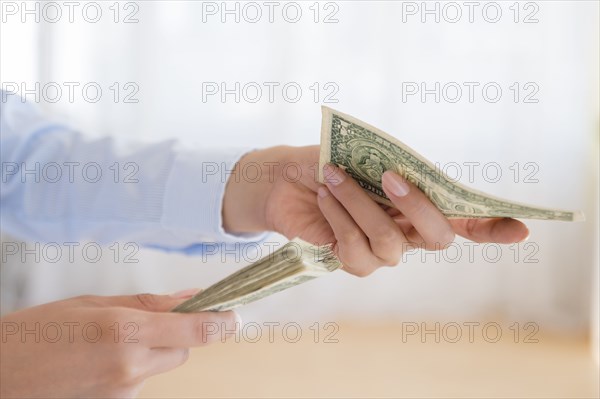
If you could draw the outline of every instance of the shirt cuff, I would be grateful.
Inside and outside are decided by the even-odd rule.
[[[226,232],[223,227],[222,214],[222,207],[226,184],[236,164],[241,157],[252,150],[247,148],[225,149],[217,149],[191,148],[176,148],[173,164],[166,184],[162,220],[163,227],[171,231],[177,238],[182,240],[182,246],[192,246],[204,243],[237,242],[244,243],[262,241],[269,233],[249,234],[231,234]]]

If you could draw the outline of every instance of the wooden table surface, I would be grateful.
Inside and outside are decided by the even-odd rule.
[[[410,329],[405,326],[405,336],[401,325],[338,324],[339,330],[326,341],[327,335],[334,333],[334,326],[301,327],[302,337],[295,343],[297,326],[288,327],[284,336],[283,324],[273,327],[272,342],[269,342],[269,326],[251,325],[238,336],[240,342],[236,343],[234,336],[226,342],[192,350],[188,362],[183,366],[169,373],[157,376],[147,381],[139,396],[144,398],[299,397],[566,397],[599,397],[599,382],[598,369],[592,358],[589,346],[585,339],[570,339],[536,333],[537,343],[524,343],[526,332],[522,331],[515,344],[515,334],[505,326],[501,340],[492,344],[493,336],[482,338],[481,332],[473,334],[474,342],[469,342],[468,331],[463,327],[461,338],[456,343],[456,329],[449,328],[437,343],[435,333],[407,335]],[[252,342],[259,331],[263,334],[257,342]]]

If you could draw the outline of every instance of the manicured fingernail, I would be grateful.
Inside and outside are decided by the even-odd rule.
[[[197,288],[193,288],[189,289],[183,290],[170,294],[170,297],[179,299],[184,298],[191,297],[201,291],[201,289]]]
[[[325,182],[334,186],[336,186],[343,182],[346,176],[336,167],[328,163],[323,166],[323,174]]]
[[[322,186],[320,187],[319,187],[317,192],[319,197],[322,198],[324,198],[328,196],[329,194],[329,192],[327,188],[323,186]]]
[[[406,196],[409,192],[409,186],[406,180],[398,174],[388,171],[383,174],[382,180],[384,187],[396,196],[401,197]]]

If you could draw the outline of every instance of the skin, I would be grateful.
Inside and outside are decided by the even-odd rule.
[[[383,177],[383,189],[397,208],[389,208],[376,203],[350,178],[339,167],[324,171],[324,176],[329,177],[327,185],[316,183],[319,153],[319,146],[295,147],[280,146],[252,152],[244,156],[236,166],[233,178],[229,179],[224,200],[223,216],[225,229],[232,232],[245,233],[269,230],[278,232],[289,238],[298,237],[315,244],[333,244],[334,251],[342,262],[346,271],[358,276],[367,276],[381,266],[393,266],[398,264],[403,253],[416,247],[432,250],[444,248],[454,240],[456,234],[477,242],[515,243],[524,240],[530,235],[527,227],[519,221],[508,218],[470,219],[447,219],[418,188],[393,172],[386,172]],[[245,173],[247,165],[262,166],[260,179],[256,179],[256,173]],[[398,195],[393,188],[405,186],[403,195]]]
[[[433,250],[442,249],[452,242],[456,234],[478,242],[514,243],[526,239],[529,233],[525,225],[514,219],[447,220],[417,187],[390,171],[383,175],[383,188],[396,207],[390,208],[377,204],[350,178],[340,169],[332,167],[324,171],[327,181],[326,186],[316,182],[319,146],[285,147],[281,146],[247,153],[238,163],[226,186],[222,212],[224,229],[233,233],[276,231],[289,238],[298,237],[315,244],[332,244],[346,271],[358,276],[366,276],[381,266],[398,264],[404,252],[415,247]],[[234,330],[236,317],[234,312],[181,314],[167,312],[194,293],[189,292],[173,296],[141,295],[110,297],[84,296],[46,304],[10,314],[2,318],[2,336],[0,356],[0,397],[134,397],[147,377],[173,369],[186,361],[190,347],[199,346],[221,339],[221,334],[208,334],[205,323],[216,323],[229,331]],[[78,322],[80,330],[75,330],[74,341],[69,341],[68,329],[63,329],[62,339],[54,344],[45,339],[35,343],[35,336],[9,332],[23,322],[29,330],[38,322],[40,326]],[[91,322],[99,323],[103,333],[99,342],[89,343],[82,337],[81,326]],[[138,328],[135,337],[139,342],[123,342],[129,330],[122,330],[116,343],[114,331],[110,329],[116,321],[121,328],[132,321]],[[256,166],[260,166],[260,173],[256,176]],[[252,177],[248,172],[253,167]]]
[[[118,398],[135,397],[145,379],[153,375],[168,371],[182,364],[187,360],[190,347],[202,346],[222,339],[221,332],[235,330],[238,320],[234,312],[206,312],[190,314],[177,314],[167,312],[192,295],[189,290],[187,294],[170,296],[145,294],[107,297],[91,296],[81,296],[25,309],[2,317],[2,336],[0,356],[0,397],[43,397],[78,398],[87,397]],[[33,333],[22,335],[22,329],[33,331],[38,322],[39,339]],[[96,323],[98,327],[83,329],[90,323]],[[62,327],[59,336],[54,324]]]

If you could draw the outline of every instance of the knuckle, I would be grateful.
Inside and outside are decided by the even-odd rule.
[[[351,273],[357,277],[362,278],[364,278],[370,275],[373,272],[362,269],[357,269],[359,270],[352,270]]]
[[[120,325],[124,323],[125,319],[123,308],[117,307],[108,307],[110,308],[105,308],[95,316],[95,321],[100,327],[101,336],[100,341],[103,342],[111,342],[113,339],[112,334],[103,334],[105,327],[108,332],[110,328],[116,324]]]
[[[400,263],[401,259],[401,255],[395,253],[395,254],[388,255],[387,257],[383,259],[385,267],[386,266],[396,266]]]
[[[381,261],[381,266],[394,266],[398,264],[405,249],[405,243],[401,238],[399,233],[393,229],[386,228],[387,232],[377,237],[377,239],[373,240],[373,248],[376,249],[375,253],[378,253],[378,257]]]
[[[396,229],[387,225],[380,225],[375,229],[374,236],[374,240],[378,245],[387,246],[385,247],[391,246],[395,246],[399,242],[400,236]]]
[[[454,241],[455,237],[455,233],[450,230],[440,234],[436,241],[426,241],[422,247],[423,249],[435,251],[447,249]]]
[[[83,304],[87,306],[95,306],[102,305],[103,303],[102,298],[94,295],[85,294],[87,295],[81,295],[74,298],[72,298]]]
[[[157,298],[155,295],[148,293],[143,293],[135,295],[135,299],[145,308],[150,309],[154,308],[157,304],[158,303]]]
[[[366,267],[365,266],[361,267],[353,268],[355,267],[349,267],[348,270],[351,274],[357,277],[363,278],[368,276],[372,274],[377,268],[375,267]]]
[[[441,237],[441,241],[440,244],[442,248],[443,249],[447,248],[455,239],[455,233],[451,228],[447,228],[444,232]]]
[[[413,197],[413,198],[408,206],[409,207],[411,216],[416,217],[420,217],[424,215],[428,212],[429,208],[429,203],[425,199],[418,197]]]
[[[356,243],[360,241],[362,236],[362,232],[359,229],[355,228],[348,228],[350,229],[345,229],[340,235],[340,241],[344,243]]]
[[[113,371],[113,380],[121,384],[129,384],[137,381],[141,377],[142,373],[142,367],[134,361],[132,361],[132,357],[130,354],[122,353],[121,355],[116,357],[116,361],[112,369]]]

